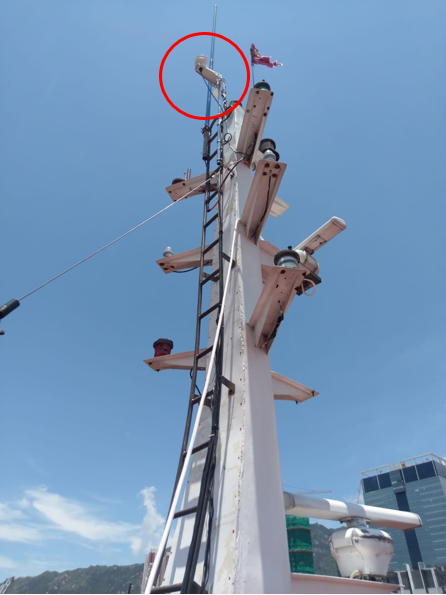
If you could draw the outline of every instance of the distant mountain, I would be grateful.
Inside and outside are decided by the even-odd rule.
[[[335,576],[339,576],[338,568],[336,563],[330,552],[329,542],[329,538],[334,531],[334,529],[330,529],[318,523],[311,523],[311,532],[314,555],[314,564],[315,574]]]
[[[137,564],[126,566],[94,566],[61,572],[53,572],[47,571],[35,577],[16,578],[6,593],[39,594],[115,594],[128,592],[129,583],[132,583],[132,593],[140,593],[143,570],[143,564]]]
[[[61,572],[53,572],[47,571],[35,577],[17,578],[8,589],[8,595],[13,593],[22,594],[121,594],[128,592],[129,583],[132,583],[132,594],[140,593],[143,570],[143,563],[126,566],[94,566]],[[315,573],[335,576],[339,576],[337,565],[330,553],[328,540],[333,530],[314,522],[311,526],[312,539],[314,554],[314,563]]]

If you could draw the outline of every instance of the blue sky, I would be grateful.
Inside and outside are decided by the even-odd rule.
[[[349,229],[318,253],[323,281],[314,299],[295,299],[271,351],[272,368],[320,392],[318,397],[297,407],[284,401],[276,404],[283,482],[287,488],[332,490],[328,497],[354,500],[361,470],[432,451],[446,456],[445,327],[446,63],[446,4],[440,1],[359,2],[355,0],[241,3],[230,0],[218,4],[218,30],[248,54],[251,42],[285,66],[272,70],[256,67],[255,78],[267,78],[275,93],[265,135],[274,138],[287,169],[278,195],[291,205],[285,216],[268,222],[263,235],[280,248],[299,242],[333,215],[345,218]],[[143,561],[145,549],[156,546],[170,497],[179,451],[189,388],[188,372],[153,373],[141,360],[153,356],[152,342],[163,335],[172,338],[177,352],[193,348],[197,274],[164,276],[154,262],[170,244],[176,253],[199,246],[201,209],[199,197],[179,204],[116,245],[22,302],[22,306],[1,323],[1,393],[0,578],[99,564],[125,564]],[[150,3],[137,0],[41,1],[5,0],[0,5],[0,117],[1,241],[0,303],[21,296],[170,203],[164,188],[191,166],[193,176],[202,173],[200,123],[177,114],[166,102],[158,85],[158,68],[165,51],[182,36],[212,28],[212,1]],[[185,41],[168,58],[163,79],[168,93],[183,110],[205,115],[205,87],[192,69],[195,55],[209,52],[209,37]],[[232,46],[217,40],[215,66],[227,79],[229,99],[240,97],[246,77],[243,61]]]

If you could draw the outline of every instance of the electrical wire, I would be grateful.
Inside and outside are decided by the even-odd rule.
[[[242,162],[246,162],[243,158],[242,159],[232,162],[227,166],[226,165],[225,171],[225,173],[227,169],[228,171],[225,177],[223,178],[222,183],[222,189],[224,188],[224,184],[226,180],[231,174],[237,166],[238,165]],[[233,165],[233,166],[231,169],[230,166]]]
[[[60,273],[34,289],[19,299],[21,301],[44,287],[91,258],[117,242],[155,218],[181,201],[193,192],[197,190],[197,186],[182,196],[177,200],[168,205],[150,217],[126,232],[107,244]],[[202,184],[203,185],[212,179],[212,176]]]
[[[277,334],[277,332],[280,326],[284,319],[284,315],[281,303],[279,301],[280,314],[277,319],[276,324],[274,329],[268,338],[265,342],[261,347],[262,348],[263,348],[270,342],[274,340]]]
[[[241,151],[238,151],[230,144],[232,139],[232,134],[228,132],[223,136],[224,145],[228,144],[231,149],[235,154],[239,154],[243,155],[246,160],[248,160],[250,156],[250,155]],[[227,135],[230,138],[226,140]]]
[[[251,240],[254,237],[259,227],[263,221],[266,215],[268,208],[270,195],[271,177],[271,175],[269,178],[267,196],[265,208],[264,212],[256,228],[251,236]]]
[[[195,384],[195,388],[197,391],[199,396],[203,395],[202,394],[198,386],[196,385],[198,384]],[[191,368],[190,373],[190,377],[192,380],[193,371]]]
[[[217,326],[213,343],[213,346],[206,375],[205,382],[196,416],[193,430],[184,460],[181,474],[172,501],[164,530],[157,552],[146,586],[145,593],[148,594],[151,592],[155,579],[168,538],[176,509],[183,486],[195,443],[209,385],[211,375],[215,361],[215,357],[219,341],[218,341],[224,317],[220,316]],[[229,263],[221,305],[221,311],[224,311],[225,304],[228,291],[232,268]],[[231,247],[230,258],[230,264],[233,258],[239,220],[237,219],[234,230]]]
[[[302,292],[305,296],[309,297],[313,297],[316,293],[316,284],[310,279],[304,279],[302,282],[301,286]],[[304,287],[304,283],[309,283],[311,287]],[[307,293],[308,289],[309,289],[312,288],[314,292],[310,293]]]
[[[204,593],[209,579],[210,563],[211,542],[211,538],[212,526],[214,514],[214,505],[213,500],[211,496],[213,491],[214,485],[214,479],[212,479],[209,488],[209,501],[208,524],[208,533],[204,556],[203,573],[203,577],[201,593]]]
[[[184,270],[180,271],[177,271],[173,270],[172,272],[177,274],[181,274],[190,272],[199,268],[198,266]]]
[[[222,181],[221,188],[224,189],[224,185],[226,180],[231,174],[237,166],[238,165],[243,162],[247,163],[243,158],[242,159],[232,162],[225,168],[224,173],[228,170],[228,169],[233,163],[233,167],[229,170],[227,174]],[[218,202],[218,198],[217,197],[216,201],[212,207],[208,207],[207,211],[209,212],[211,211],[217,206]]]

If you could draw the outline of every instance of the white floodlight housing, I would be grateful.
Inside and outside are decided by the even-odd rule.
[[[200,55],[195,58],[195,68],[197,71],[197,67],[200,66],[204,68],[206,68],[208,65],[208,61],[205,55]]]
[[[195,60],[195,71],[199,74],[213,86],[218,88],[223,80],[222,75],[208,68],[208,62],[207,58],[203,55],[198,55]]]
[[[389,528],[405,530],[417,528],[422,526],[422,522],[419,516],[414,513],[346,502],[322,498],[317,498],[296,493],[284,492],[284,497],[285,509],[287,514],[319,519],[334,520],[345,522],[350,519],[365,519],[370,525]]]
[[[311,255],[321,247],[341,232],[346,229],[346,223],[340,217],[332,217],[332,218],[297,246],[293,250],[304,250]]]
[[[316,259],[309,254],[304,250],[295,250],[299,257],[299,263],[303,265],[303,268],[307,269],[311,273],[319,274],[319,265]]]

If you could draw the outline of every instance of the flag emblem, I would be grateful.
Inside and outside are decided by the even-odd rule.
[[[263,65],[272,68],[280,66],[283,66],[283,64],[276,61],[272,62],[270,56],[262,56],[254,44],[252,42],[250,51],[251,57],[251,65]]]

